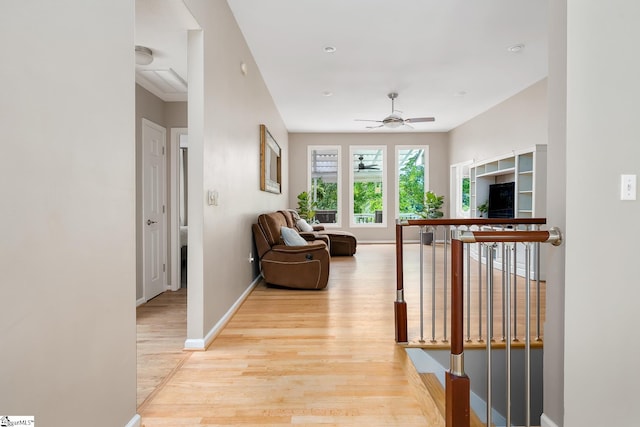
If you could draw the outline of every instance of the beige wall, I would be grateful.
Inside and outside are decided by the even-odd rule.
[[[136,195],[136,224],[143,224],[142,211],[142,137],[141,133],[142,125],[142,119],[144,118],[166,128],[166,173],[167,203],[170,203],[170,166],[173,161],[170,148],[171,128],[187,128],[187,102],[166,102],[136,83],[135,88],[135,112],[136,134]],[[137,226],[136,231],[136,300],[143,298],[143,271],[142,236],[143,227]],[[170,249],[172,245],[170,229],[171,219],[171,210],[167,205],[167,255],[167,284],[171,278]]]
[[[288,198],[288,170],[283,168],[283,194],[279,195],[259,191],[259,123],[266,125],[283,150],[283,165],[288,163],[288,134],[249,50],[228,6],[224,0],[187,0],[186,4],[203,30],[190,33],[189,38],[189,175],[190,191],[188,220],[190,229],[188,267],[189,274],[188,313],[188,339],[197,342],[205,337],[219,322],[255,278],[254,262],[249,262],[249,256],[253,251],[251,224],[255,222],[259,213],[286,207]],[[219,206],[210,206],[205,203],[208,190],[216,190],[219,195]],[[242,61],[247,64],[248,74],[243,76],[240,68]]]
[[[4,83],[0,100],[0,122],[3,133],[0,178],[3,184],[0,211],[0,281],[2,362],[0,366],[0,414],[34,415],[38,425],[54,427],[94,426],[99,427],[125,426],[136,414],[135,244],[135,129],[133,56],[134,10],[132,1],[88,2],[81,0],[58,2],[8,0],[0,2],[0,48],[3,60],[0,77]]]
[[[164,102],[164,113],[165,125],[168,129],[173,128],[187,127],[187,102]]]
[[[478,161],[482,160],[539,144],[546,144],[548,139],[547,94],[547,80],[543,79],[512,97],[456,128],[450,132],[450,147],[449,156],[452,164],[471,160]]]
[[[640,372],[637,368],[640,352],[636,329],[640,296],[638,261],[638,242],[640,238],[640,201],[620,201],[620,174],[640,174],[640,128],[638,124],[638,96],[640,92],[640,57],[628,50],[628,42],[640,39],[640,3],[627,1],[569,0],[567,5],[566,192],[566,230],[564,368],[564,426],[637,426]]]
[[[557,226],[566,231],[566,81],[566,0],[549,2],[550,13],[549,20],[549,50],[548,107],[549,137],[547,157],[547,213],[548,223]],[[544,417],[558,426],[562,425],[564,410],[564,348],[565,330],[564,326],[565,282],[565,244],[557,248],[548,248],[546,258],[542,261],[546,268],[547,279],[546,296],[546,311],[544,329],[545,346],[544,351],[543,405]]]
[[[342,157],[342,229],[347,230],[355,234],[360,241],[395,241],[395,147],[399,145],[429,145],[429,188],[439,194],[448,195],[449,189],[449,180],[448,138],[447,133],[294,133],[289,135],[291,156],[289,165],[291,190],[289,194],[288,206],[292,208],[297,207],[297,195],[301,192],[307,190],[307,147],[311,145],[341,145]],[[387,186],[389,190],[387,197],[387,223],[385,228],[372,228],[350,227],[348,214],[349,204],[349,169],[351,165],[349,161],[349,148],[353,145],[386,145],[388,158],[387,169]],[[447,202],[445,209],[449,206]]]

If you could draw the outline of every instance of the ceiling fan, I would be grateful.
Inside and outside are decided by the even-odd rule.
[[[365,165],[363,161],[364,157],[360,154],[358,158],[359,162],[357,170],[358,172],[362,170],[378,170],[379,168],[380,167],[375,164]]]
[[[391,114],[382,120],[378,120],[356,119],[356,121],[363,121],[380,123],[380,125],[374,126],[367,126],[368,129],[379,128],[381,127],[396,128],[404,125],[412,128],[411,123],[424,122],[431,122],[435,121],[435,117],[423,117],[403,119],[394,108],[394,100],[398,97],[398,93],[392,92],[387,95],[391,100],[392,105],[392,109]]]

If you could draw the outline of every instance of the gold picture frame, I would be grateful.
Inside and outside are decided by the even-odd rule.
[[[260,190],[277,194],[282,194],[281,165],[281,149],[273,137],[268,130],[265,125],[261,124],[260,127]]]

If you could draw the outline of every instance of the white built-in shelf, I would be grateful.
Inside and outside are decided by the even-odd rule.
[[[490,185],[498,183],[515,182],[515,200],[514,215],[518,218],[537,218],[546,216],[546,145],[536,145],[529,148],[516,151],[489,159],[477,161],[469,166],[470,190],[470,208],[472,217],[480,217],[476,207],[484,203],[488,200]],[[525,271],[524,254],[520,253],[517,257],[519,274]],[[477,259],[478,255],[476,245],[471,245],[471,256]],[[534,277],[535,273],[532,268],[530,277]],[[531,266],[535,265],[532,254]],[[497,263],[502,261],[498,258]],[[497,258],[501,257],[498,253]]]
[[[533,217],[542,217],[546,215],[545,201],[546,197],[546,145],[537,145],[528,149],[521,150],[474,163],[470,167],[470,201],[472,217],[478,217],[477,206],[486,202],[489,194],[489,186],[496,183],[515,182],[515,216],[528,218]]]
[[[500,169],[494,170],[490,172],[486,172],[481,174],[478,174],[477,177],[480,178],[494,176],[503,175],[516,172],[515,171],[515,167],[511,167],[511,168]]]

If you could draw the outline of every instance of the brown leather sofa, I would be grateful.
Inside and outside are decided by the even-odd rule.
[[[298,216],[296,210],[282,210],[278,212],[283,214],[287,221],[287,227],[294,228],[298,230],[300,234],[307,240],[314,239],[324,239],[327,243],[330,249],[331,256],[352,256],[356,253],[357,243],[356,236],[349,232],[331,229],[327,230],[323,225],[313,225],[314,232],[303,232],[297,225]]]
[[[265,281],[269,284],[291,288],[306,289],[324,289],[328,282],[330,262],[330,255],[328,245],[328,239],[317,238],[313,233],[302,233],[307,241],[307,245],[291,246],[285,245],[282,235],[282,227],[290,227],[284,213],[280,211],[259,215],[257,224],[253,224],[252,228],[259,258],[261,272]]]

